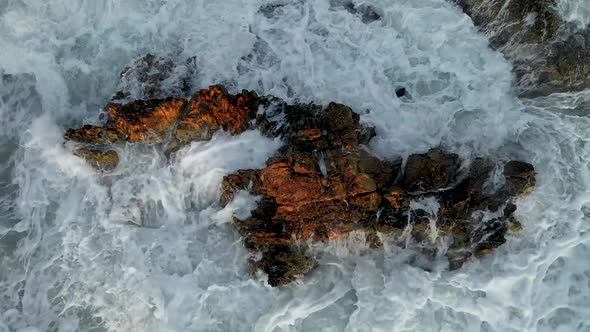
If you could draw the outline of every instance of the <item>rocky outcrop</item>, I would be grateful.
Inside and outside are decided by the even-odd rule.
[[[307,260],[290,260],[292,270],[282,279],[276,272],[284,269],[286,252],[304,255],[296,245],[308,241],[327,241],[348,236],[352,231],[365,231],[370,246],[376,248],[382,246],[378,233],[389,233],[398,238],[400,246],[406,242],[403,236],[407,231],[418,246],[433,255],[447,255],[452,269],[458,268],[472,256],[480,256],[503,244],[509,229],[514,229],[514,199],[532,190],[535,184],[535,174],[531,165],[517,161],[502,163],[479,157],[470,163],[461,160],[458,155],[436,148],[425,153],[410,155],[402,168],[402,160],[383,160],[371,154],[364,145],[372,136],[372,131],[360,124],[358,115],[345,105],[331,103],[325,108],[314,105],[286,105],[280,103],[270,107],[259,122],[265,132],[281,136],[286,143],[279,155],[268,160],[267,167],[261,170],[243,170],[226,177],[223,184],[222,203],[230,201],[237,190],[246,190],[261,197],[258,206],[246,220],[235,220],[248,249],[262,253],[263,266],[274,273],[268,282],[275,287],[292,281],[292,271],[303,271],[312,266]],[[504,184],[495,188],[491,182],[493,172],[499,172],[503,165]],[[441,239],[450,244],[446,252],[439,252],[438,245]],[[265,116],[270,115],[284,120],[280,122],[268,121]],[[279,262],[276,269],[269,268],[275,260]]]
[[[557,10],[556,0],[457,0],[455,1],[473,20],[474,24],[480,28],[489,38],[491,47],[500,50],[513,65],[520,94],[527,97],[546,95],[556,92],[561,92],[584,89],[590,86],[588,78],[590,74],[590,29],[580,30],[570,26],[562,19]]]
[[[216,131],[223,130],[231,134],[238,134],[249,128],[251,122],[256,116],[259,100],[258,96],[253,92],[245,91],[235,96],[229,94],[223,86],[213,86],[208,89],[201,90],[194,94],[189,101],[177,98],[138,100],[125,104],[111,103],[107,105],[106,110],[108,118],[104,126],[97,126],[85,125],[80,128],[71,129],[67,130],[64,136],[66,140],[82,144],[84,148],[94,151],[101,151],[104,145],[127,143],[156,144],[164,144],[169,152],[175,151],[182,146],[198,140],[209,140]],[[77,154],[102,170],[111,170],[115,168],[110,159],[106,166],[94,153],[90,159],[88,153]]]
[[[107,106],[108,118],[103,127],[89,126],[68,130],[65,135],[66,140],[74,141],[77,147],[74,153],[103,171],[115,169],[119,159],[112,146],[123,143],[156,144],[171,152],[195,140],[209,140],[217,130],[236,135],[250,128],[257,128],[265,135],[281,138],[284,143],[277,155],[268,160],[264,169],[238,171],[225,177],[221,189],[221,205],[229,203],[237,191],[246,190],[260,198],[256,207],[248,218],[234,220],[248,249],[261,254],[252,266],[267,273],[270,286],[282,286],[300,278],[315,266],[314,258],[300,244],[311,241],[326,241],[346,237],[354,231],[365,232],[370,248],[380,248],[383,244],[380,235],[389,234],[400,245],[407,245],[409,236],[418,249],[433,255],[447,255],[452,269],[458,268],[469,258],[484,255],[504,243],[507,232],[520,227],[513,217],[515,199],[531,191],[535,184],[535,173],[532,165],[518,161],[500,162],[484,158],[465,160],[440,148],[398,159],[386,160],[372,154],[366,146],[375,135],[375,129],[361,124],[359,115],[346,105],[331,103],[325,107],[312,104],[287,104],[273,97],[259,97],[249,90],[232,96],[221,86],[213,86],[194,94],[190,100],[174,98],[145,100]]]

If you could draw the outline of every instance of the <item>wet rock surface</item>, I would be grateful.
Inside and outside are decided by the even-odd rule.
[[[260,260],[252,262],[253,266],[267,274],[269,286],[270,285],[274,287],[283,286],[300,278],[313,269],[315,263],[313,259],[296,251],[292,248],[288,246],[274,246],[273,248],[265,252]]]
[[[246,219],[234,218],[234,223],[243,237],[246,248],[261,255],[251,266],[266,273],[270,286],[283,286],[303,276],[317,264],[302,244],[307,242],[328,241],[349,236],[353,231],[365,233],[370,248],[379,248],[383,246],[380,234],[391,234],[393,241],[402,246],[408,243],[407,235],[417,247],[433,256],[447,256],[452,270],[458,268],[471,257],[478,257],[488,253],[505,242],[507,231],[521,228],[513,215],[516,209],[515,199],[530,192],[536,183],[533,165],[519,161],[500,161],[483,158],[463,160],[456,154],[437,148],[398,159],[386,160],[372,154],[366,146],[376,134],[374,129],[361,124],[359,115],[346,105],[331,103],[326,106],[311,104],[288,104],[274,97],[261,97],[248,90],[232,96],[223,86],[214,86],[194,93],[190,100],[174,98],[136,101],[125,104],[108,104],[108,118],[103,127],[89,126],[67,130],[65,139],[76,143],[75,153],[99,169],[107,171],[116,168],[119,158],[112,146],[123,143],[156,144],[171,152],[195,140],[209,140],[215,132],[222,130],[233,135],[255,127],[269,137],[280,137],[284,143],[277,154],[268,160],[264,169],[241,170],[224,178],[221,188],[221,206],[231,202],[236,192],[244,190],[259,197],[257,206]],[[441,242],[449,244],[441,250]]]
[[[528,97],[535,97],[553,93],[584,89],[590,86],[590,82],[587,78],[590,73],[590,28],[580,30],[570,25],[561,18],[558,12],[556,0],[457,0],[455,1],[473,20],[475,25],[481,29],[489,38],[491,47],[500,50],[513,65],[516,76],[520,95]]]
[[[250,121],[255,118],[258,107],[259,99],[255,92],[245,91],[235,96],[229,94],[223,86],[213,86],[206,90],[202,90],[194,95],[188,104],[184,116],[179,118],[175,133],[176,140],[181,144],[186,144],[196,140],[209,140],[217,130],[223,130],[233,135],[241,133],[248,128]]]
[[[119,162],[119,157],[116,151],[112,150],[104,150],[89,148],[80,148],[73,151],[73,154],[84,159],[91,165],[99,170],[110,171],[114,169],[118,166]]]
[[[116,132],[118,136],[123,138],[130,143],[140,142],[145,143],[159,143],[164,141],[171,134],[171,130],[183,111],[186,101],[182,99],[172,98],[166,99],[152,99],[145,101],[138,100],[124,105],[120,104],[108,104],[107,109],[110,118],[107,124],[107,128]]]
[[[151,54],[147,54],[136,59],[120,73],[120,81],[116,93],[112,98],[112,102],[123,103],[141,99],[143,100],[161,98],[171,96],[183,98],[188,96],[192,90],[192,77],[197,74],[198,68],[197,57],[188,58],[184,63],[177,63],[170,58]]]

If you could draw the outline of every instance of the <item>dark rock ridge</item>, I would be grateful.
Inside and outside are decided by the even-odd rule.
[[[513,65],[520,95],[527,97],[535,97],[553,93],[584,89],[590,86],[590,28],[580,30],[564,21],[558,12],[556,0],[454,0],[473,21],[489,38],[491,47],[500,50]]]
[[[403,244],[409,235],[426,253],[448,257],[452,269],[459,268],[468,258],[485,254],[504,243],[508,230],[520,228],[513,216],[516,198],[531,191],[535,184],[534,166],[520,161],[495,161],[485,158],[476,158],[470,161],[462,160],[458,155],[436,148],[421,154],[413,154],[406,159],[384,160],[372,154],[366,146],[375,135],[375,130],[360,123],[359,115],[346,105],[331,103],[325,107],[312,104],[289,104],[272,97],[258,97],[255,92],[243,91],[236,95],[229,94],[223,86],[213,86],[194,94],[190,100],[176,98],[154,99],[107,106],[108,119],[102,127],[88,126],[68,130],[65,135],[66,140],[77,142],[76,154],[103,171],[115,169],[119,159],[113,146],[121,143],[160,144],[170,153],[195,140],[209,140],[216,131],[222,130],[234,135],[255,127],[270,137],[281,137],[284,143],[278,154],[268,160],[264,169],[239,171],[224,178],[221,190],[221,205],[229,204],[238,190],[245,190],[261,198],[249,218],[233,220],[249,250],[261,253],[260,260],[252,262],[252,266],[265,272],[271,286],[285,285],[301,277],[315,266],[315,261],[300,244],[307,241],[327,241],[348,236],[353,231],[363,231],[371,248],[382,247],[381,234],[391,234]],[[442,238],[450,245],[443,252],[438,243]],[[494,182],[495,177],[503,180]]]

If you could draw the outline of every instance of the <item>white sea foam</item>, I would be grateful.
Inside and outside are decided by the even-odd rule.
[[[586,92],[522,101],[514,97],[510,67],[500,54],[491,51],[468,17],[444,0],[373,0],[384,16],[383,20],[364,25],[360,18],[326,0],[287,1],[273,10],[258,12],[269,1],[220,1],[0,0],[0,71],[17,79],[0,83],[1,174],[0,209],[0,331],[392,331],[590,331],[590,267],[590,198],[588,194],[590,122],[583,111]],[[213,141],[186,146],[170,164],[156,149],[130,146],[121,148],[122,163],[113,175],[99,175],[62,145],[63,128],[94,119],[116,87],[118,72],[134,58],[148,52],[165,55],[180,61],[197,54],[200,70],[193,84],[198,87],[221,82],[235,89],[247,88],[291,100],[346,103],[362,114],[362,121],[376,125],[378,136],[370,147],[381,156],[393,157],[442,145],[468,157],[472,153],[491,153],[500,158],[520,158],[534,163],[538,171],[538,190],[519,201],[517,214],[524,226],[524,233],[512,236],[498,251],[451,273],[445,270],[444,259],[427,271],[412,264],[413,250],[386,245],[384,250],[369,250],[358,237],[324,245],[318,269],[301,281],[281,289],[270,289],[261,275],[250,275],[246,262],[248,256],[235,229],[228,222],[233,212],[247,213],[256,199],[243,194],[224,210],[217,205],[221,177],[239,168],[259,168],[280,144],[251,131],[234,138],[220,133]],[[410,96],[398,100],[394,89],[405,86]],[[135,221],[151,227],[134,227],[126,222]],[[579,8],[576,15],[589,19]]]
[[[583,0],[558,0],[558,8],[560,12],[566,21],[574,23],[578,27],[582,29],[587,27],[590,22],[590,2]]]

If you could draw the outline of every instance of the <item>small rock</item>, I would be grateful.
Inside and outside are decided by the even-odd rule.
[[[273,287],[279,287],[290,283],[302,277],[310,271],[316,264],[313,259],[297,252],[286,246],[277,246],[263,253],[262,259],[259,261],[254,263],[255,267],[266,273],[268,277],[268,283]]]
[[[398,186],[394,186],[394,187],[388,190],[384,197],[386,200],[394,210],[405,210],[409,208],[411,200],[411,197],[406,193],[404,189]]]
[[[525,195],[533,191],[536,183],[534,167],[530,164],[519,161],[509,161],[504,167],[504,176],[506,177],[505,190],[512,196],[520,196]]]
[[[105,151],[96,149],[88,148],[79,148],[72,153],[79,157],[84,159],[91,165],[96,168],[100,170],[106,171],[110,171],[114,169],[118,166],[119,162],[119,157],[116,151],[110,150]]]
[[[460,164],[458,155],[450,153],[445,153],[441,148],[435,148],[424,154],[414,154],[409,156],[406,165],[402,181],[403,186],[412,192],[423,191],[431,191],[435,189],[439,189],[449,187],[457,178]]]
[[[358,6],[357,6],[352,2],[348,2],[344,4],[344,8],[349,12],[356,15],[360,16],[362,23],[368,24],[382,19],[383,14],[381,12],[378,8],[372,5],[364,3]]]
[[[396,88],[395,92],[397,97],[400,98],[406,95],[406,91],[407,92],[405,88],[403,87],[398,87],[400,88]]]

